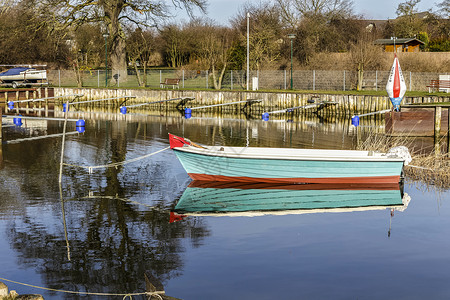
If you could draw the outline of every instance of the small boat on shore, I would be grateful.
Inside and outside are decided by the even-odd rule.
[[[37,85],[37,84],[41,85],[48,84],[47,79],[47,70],[39,70],[32,67],[24,67],[16,67],[0,73],[0,83],[6,85],[10,85],[14,88],[25,85]]]
[[[169,134],[170,146],[174,151],[189,176],[195,180],[214,181],[260,182],[293,184],[302,183],[399,183],[406,158],[397,151],[382,153],[370,151],[309,149],[245,147],[200,146],[184,138]]]
[[[259,216],[268,214],[273,215],[300,214],[339,212],[349,212],[375,210],[404,210],[407,206],[410,199],[407,194],[403,194],[399,184],[298,184],[294,185],[261,183],[253,184],[233,182],[207,182],[193,181],[186,189],[172,212],[178,215],[189,216]]]

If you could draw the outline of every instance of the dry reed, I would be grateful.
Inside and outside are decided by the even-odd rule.
[[[413,145],[414,139],[413,137],[405,136],[389,136],[381,134],[369,133],[363,142],[359,143],[357,149],[360,150],[386,152],[393,147],[400,146],[405,146],[409,149],[412,159],[412,160],[404,169],[404,176],[412,181],[419,181],[428,185],[432,185],[438,188],[445,189],[450,188],[450,158],[448,153],[440,154],[436,153],[433,151],[427,154],[421,153],[422,149],[415,149]]]

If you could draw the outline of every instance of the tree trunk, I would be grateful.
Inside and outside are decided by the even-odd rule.
[[[215,90],[220,89],[220,86],[219,88],[216,80],[216,74],[214,65],[212,65],[212,69],[213,85]]]
[[[219,76],[219,80],[218,84],[220,90],[221,88],[223,79],[226,69],[227,64],[225,63],[223,67]]]
[[[102,6],[105,12],[105,17],[108,24],[110,45],[110,59],[112,74],[113,78],[115,74],[120,74],[121,78],[121,81],[125,81],[127,76],[127,62],[125,45],[125,34],[119,21],[119,16],[124,6],[124,0],[116,0],[111,3],[106,3]]]
[[[116,74],[120,74],[122,80],[126,79],[127,73],[127,65],[125,45],[125,41],[121,36],[117,36],[115,40],[114,38],[112,42],[111,53],[111,68],[113,77]]]
[[[216,73],[214,65],[212,67],[212,71],[214,88],[218,90],[220,90],[222,86],[223,79],[226,69],[227,64],[224,64],[224,65],[222,68],[218,77],[216,77]]]
[[[143,87],[146,87],[147,85],[147,78],[146,69],[147,61],[143,62]]]
[[[79,66],[79,62],[77,58],[73,64],[73,69],[76,75],[77,87],[80,88],[81,88],[83,83],[82,80],[80,71]]]
[[[139,69],[137,67],[136,61],[134,61],[133,64],[135,69],[138,82],[138,84],[141,88],[142,84],[142,81],[140,75]]]
[[[363,63],[359,63],[358,65],[358,69],[357,84],[357,89],[358,91],[362,90],[363,82],[363,72],[364,74],[363,65],[364,65]]]

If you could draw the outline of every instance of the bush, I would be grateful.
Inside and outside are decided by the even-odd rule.
[[[438,40],[435,40],[430,42],[428,46],[430,52],[450,52],[450,40],[446,39],[442,39]]]

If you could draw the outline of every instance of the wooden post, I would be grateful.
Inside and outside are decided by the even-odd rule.
[[[60,163],[59,182],[60,184],[62,181],[63,162],[64,156],[65,138],[67,122],[69,107],[69,100],[67,100],[66,103],[66,108],[65,115],[63,132],[62,141],[61,152]]]
[[[362,134],[361,130],[361,126],[357,126],[356,129],[356,134],[357,144],[358,148],[361,143],[361,134]]]
[[[449,156],[450,158],[450,106],[447,111],[448,111],[448,121],[447,126],[448,124],[447,129],[448,129],[447,132],[447,156]]]
[[[435,116],[434,123],[434,135],[435,153],[436,155],[440,154],[440,135],[441,125],[442,107],[440,106],[436,106],[435,109],[435,113],[434,118]]]
[[[0,171],[3,167],[3,159],[2,146],[3,148],[2,141],[2,109],[0,106]],[[1,285],[2,283],[0,281],[0,296],[2,296],[1,291]]]

